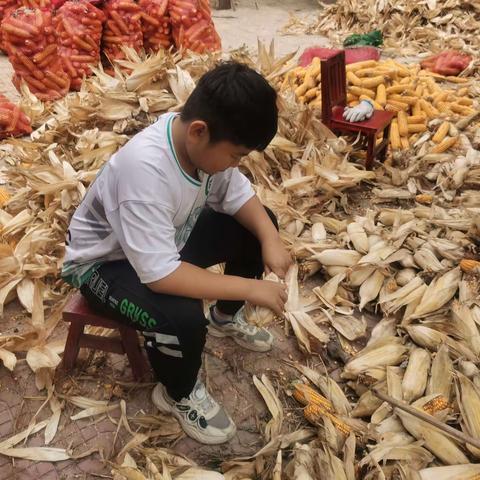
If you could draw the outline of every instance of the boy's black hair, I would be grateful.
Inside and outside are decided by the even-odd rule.
[[[203,75],[185,104],[181,113],[181,120],[186,121],[203,120],[208,125],[211,143],[222,141],[228,141],[236,145],[242,145],[250,149],[261,150],[265,149],[277,132],[278,114],[276,103],[277,96],[275,91],[269,84],[264,77],[246,65],[235,62],[225,62]]]

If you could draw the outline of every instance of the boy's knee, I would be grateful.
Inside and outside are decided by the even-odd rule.
[[[277,230],[279,230],[278,220],[277,219],[275,215],[271,209],[265,206],[264,205],[265,210]]]

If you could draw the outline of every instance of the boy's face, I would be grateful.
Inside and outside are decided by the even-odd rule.
[[[204,121],[194,121],[188,126],[186,145],[187,153],[191,161],[196,168],[210,175],[227,170],[229,168],[238,166],[241,159],[245,156],[249,154],[251,150],[246,147],[239,145],[235,145],[228,141],[221,141],[211,144],[208,127]]]

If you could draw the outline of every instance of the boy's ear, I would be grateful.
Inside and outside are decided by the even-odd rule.
[[[199,120],[194,120],[189,124],[188,129],[188,136],[194,140],[201,141],[205,141],[205,140],[209,141],[209,131],[208,126],[205,121]]]

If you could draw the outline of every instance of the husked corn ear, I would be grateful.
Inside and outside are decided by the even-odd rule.
[[[425,403],[422,408],[425,412],[433,416],[437,412],[447,409],[451,408],[451,406],[445,397],[439,395]]]
[[[390,134],[390,141],[392,149],[397,150],[401,148],[401,143],[399,131],[398,122],[395,118],[391,123]],[[387,108],[389,104],[387,104],[386,110]]]
[[[403,136],[399,139],[401,140],[401,144],[402,150],[408,150],[410,147],[410,142],[408,137],[403,137]]]
[[[408,127],[407,114],[403,111],[399,111],[397,117],[399,133],[400,136],[403,137],[407,136],[409,132],[408,131]]]
[[[404,92],[409,90],[413,90],[414,88],[413,84],[404,84],[400,85],[396,85],[386,88],[386,92],[388,95],[393,94],[404,93]]]
[[[8,201],[10,199],[10,195],[5,188],[0,187],[0,208],[4,206]]]
[[[432,141],[437,144],[442,142],[448,133],[450,128],[450,124],[447,120],[440,125],[440,126],[435,134],[432,138]]]
[[[430,151],[430,153],[442,153],[454,146],[457,142],[459,138],[460,137],[450,137],[445,139],[440,143],[433,147]]]
[[[385,106],[387,97],[386,96],[386,89],[384,84],[379,84],[381,85],[378,85],[375,99],[378,104],[382,105],[383,108]]]
[[[480,261],[478,261],[471,259],[462,259],[460,263],[460,267],[464,272],[469,273],[480,273]]]
[[[402,383],[403,399],[408,402],[415,400],[424,394],[427,384],[428,374],[430,367],[430,355],[426,350],[419,348],[414,348],[410,353],[408,365],[404,375]]]
[[[359,87],[354,85],[349,87],[349,92],[359,97],[362,95],[364,95],[372,99],[375,97],[375,93],[373,90],[365,88]]]
[[[408,124],[408,132],[409,134],[416,133],[421,133],[426,131],[427,129],[426,125],[424,124]]]
[[[361,85],[359,86],[366,88],[375,88],[379,85],[385,83],[385,79],[384,75],[380,75],[375,77],[365,78],[361,79]]]
[[[328,411],[333,413],[334,411],[332,403],[330,401],[308,385],[300,382],[296,382],[293,386],[293,395],[296,400],[303,405],[306,406],[310,404],[314,404],[320,406]]]
[[[361,79],[355,75],[355,73],[351,71],[347,71],[346,77],[348,82],[353,85],[359,87],[363,87]]]
[[[322,421],[323,418],[328,418],[340,432],[348,436],[352,431],[351,427],[327,410],[315,404],[308,404],[304,409],[304,415],[306,419],[310,422],[315,425]]]
[[[364,61],[358,62],[346,65],[346,68],[347,72],[354,72],[365,68],[369,68],[374,67],[377,65],[377,61],[373,60],[366,60]]]
[[[427,119],[426,115],[423,113],[421,113],[417,115],[408,116],[407,118],[407,122],[410,124],[414,124],[425,123],[425,122]]]

